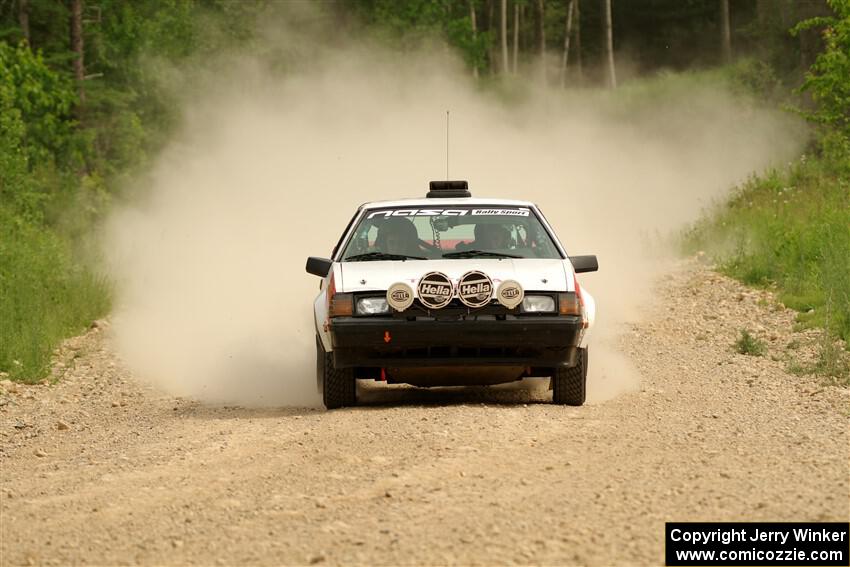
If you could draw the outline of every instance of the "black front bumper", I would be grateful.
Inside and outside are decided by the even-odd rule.
[[[494,365],[517,366],[574,366],[583,326],[580,316],[508,316],[504,318],[441,320],[418,317],[414,320],[386,317],[348,317],[334,318],[331,323],[334,362],[337,367],[404,367],[427,366],[490,366]]]

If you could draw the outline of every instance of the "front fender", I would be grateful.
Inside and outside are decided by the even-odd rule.
[[[322,284],[322,289],[314,301],[313,307],[314,315],[314,322],[316,333],[326,353],[332,351],[332,340],[329,332],[325,330],[325,322],[327,319],[327,300],[326,302],[327,279]]]
[[[594,324],[596,316],[596,305],[595,298],[583,287],[581,288],[582,298],[584,303],[587,326],[580,345],[582,348],[587,346],[588,339]]]

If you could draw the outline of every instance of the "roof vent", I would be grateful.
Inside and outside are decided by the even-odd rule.
[[[468,189],[468,182],[464,180],[455,180],[453,181],[430,181],[429,187],[429,191],[426,196],[428,198],[470,198],[471,194]]]

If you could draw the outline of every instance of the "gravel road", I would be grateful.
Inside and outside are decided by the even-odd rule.
[[[24,386],[2,382],[0,440],[0,565],[91,565],[432,564],[662,565],[664,521],[848,521],[849,390],[826,384],[821,378],[788,374],[788,362],[811,359],[817,332],[792,333],[793,314],[777,305],[767,292],[749,290],[691,261],[659,281],[659,302],[625,332],[619,346],[643,374],[640,390],[579,408],[549,406],[544,388],[369,392],[370,405],[338,411],[210,407],[160,394],[135,381],[108,347],[108,324],[103,322],[61,347],[53,373],[62,378],[56,385]],[[764,357],[737,355],[730,345],[745,326],[769,345]]]

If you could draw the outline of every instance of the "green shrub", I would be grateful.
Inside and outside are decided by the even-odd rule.
[[[813,373],[831,379],[834,383],[845,386],[850,385],[850,356],[834,343],[835,342],[827,338],[823,341],[819,348],[817,361],[811,371]]]
[[[722,70],[727,75],[727,79],[733,87],[749,95],[768,100],[780,100],[788,96],[787,92],[773,67],[767,61],[751,58],[742,58]]]
[[[31,224],[16,216],[6,207],[0,207],[0,340],[0,371],[7,372],[14,379],[33,382],[40,379],[48,373],[51,353],[61,339],[81,332],[94,319],[109,311],[109,288],[106,281],[94,275],[92,271],[74,261],[68,242],[46,227]]]
[[[735,349],[739,354],[755,356],[763,356],[766,351],[766,343],[751,335],[747,329],[741,330],[739,339],[735,343]]]

